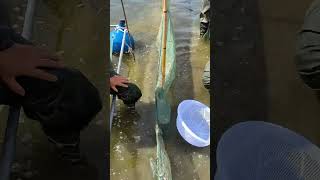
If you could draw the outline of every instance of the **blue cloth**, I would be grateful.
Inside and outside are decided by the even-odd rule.
[[[124,35],[123,28],[118,26],[113,30],[110,33],[110,41],[112,44],[112,53],[120,53],[121,49],[122,42],[123,36]],[[129,47],[133,49],[134,49],[134,40],[132,36],[130,36],[127,32],[125,40],[124,53],[128,53],[129,51]]]
[[[217,172],[214,180],[319,180],[320,174],[320,149],[305,138],[285,128],[265,122],[246,122],[237,124],[224,133],[217,147]]]

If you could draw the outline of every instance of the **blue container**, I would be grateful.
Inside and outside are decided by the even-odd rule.
[[[110,32],[110,41],[113,42],[112,51],[113,54],[117,54],[120,53],[121,49],[121,45],[123,37],[124,31],[126,28],[125,22],[124,20],[120,20],[119,24],[117,25],[115,29]],[[128,36],[130,35],[127,33],[126,34],[124,50],[124,53],[129,53],[129,47],[131,47],[134,51],[134,40],[132,36]]]

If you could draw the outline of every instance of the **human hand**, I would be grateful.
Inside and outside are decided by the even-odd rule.
[[[42,49],[28,45],[24,45],[16,44],[10,48],[0,52],[0,79],[3,83],[7,85],[9,89],[22,96],[25,96],[25,91],[21,85],[16,81],[16,77],[21,76],[27,76],[49,81],[56,81],[57,77],[39,68],[62,68],[63,66],[58,57],[52,55],[48,52]]]
[[[111,77],[110,80],[110,87],[116,92],[118,92],[117,88],[116,87],[116,86],[127,87],[129,86],[125,84],[129,83],[129,80],[127,78],[120,76],[116,76],[118,75]]]

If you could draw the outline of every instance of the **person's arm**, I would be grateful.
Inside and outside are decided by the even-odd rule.
[[[305,17],[303,25],[298,35],[297,54],[297,62],[299,71],[306,72],[313,71],[316,67],[320,66],[320,22],[320,0],[315,0],[308,10]]]
[[[298,35],[297,44],[296,63],[299,74],[307,85],[313,89],[320,89],[320,22],[320,0],[315,0],[308,10],[305,17],[303,25]]]

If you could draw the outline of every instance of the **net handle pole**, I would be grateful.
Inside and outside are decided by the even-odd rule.
[[[125,28],[123,35],[121,47],[119,59],[117,70],[118,75],[120,73],[120,69],[123,57],[124,49],[126,35],[128,32]]]
[[[14,106],[10,106],[9,109],[9,113],[7,121],[7,125],[6,129],[5,134],[2,150],[0,166],[0,175],[1,179],[5,180],[9,180],[10,178],[11,168],[14,158],[16,146],[16,138],[19,120],[20,112],[20,107],[21,106],[18,105]]]
[[[119,60],[116,73],[119,74],[120,72],[120,71],[123,55],[125,42],[125,38],[128,31],[125,28],[123,35],[121,47],[120,53]],[[114,116],[115,108],[116,99],[116,95],[113,95],[112,100],[111,108],[110,119],[110,130],[111,132],[112,125],[112,121]]]
[[[114,115],[115,107],[116,97],[114,94],[112,97],[112,102],[110,116],[110,131],[111,133],[112,124]]]
[[[166,53],[167,37],[167,0],[163,0],[163,15],[164,21],[163,28],[162,45],[162,52],[161,50],[162,58],[162,79],[161,83],[162,87],[164,86],[166,70]]]

